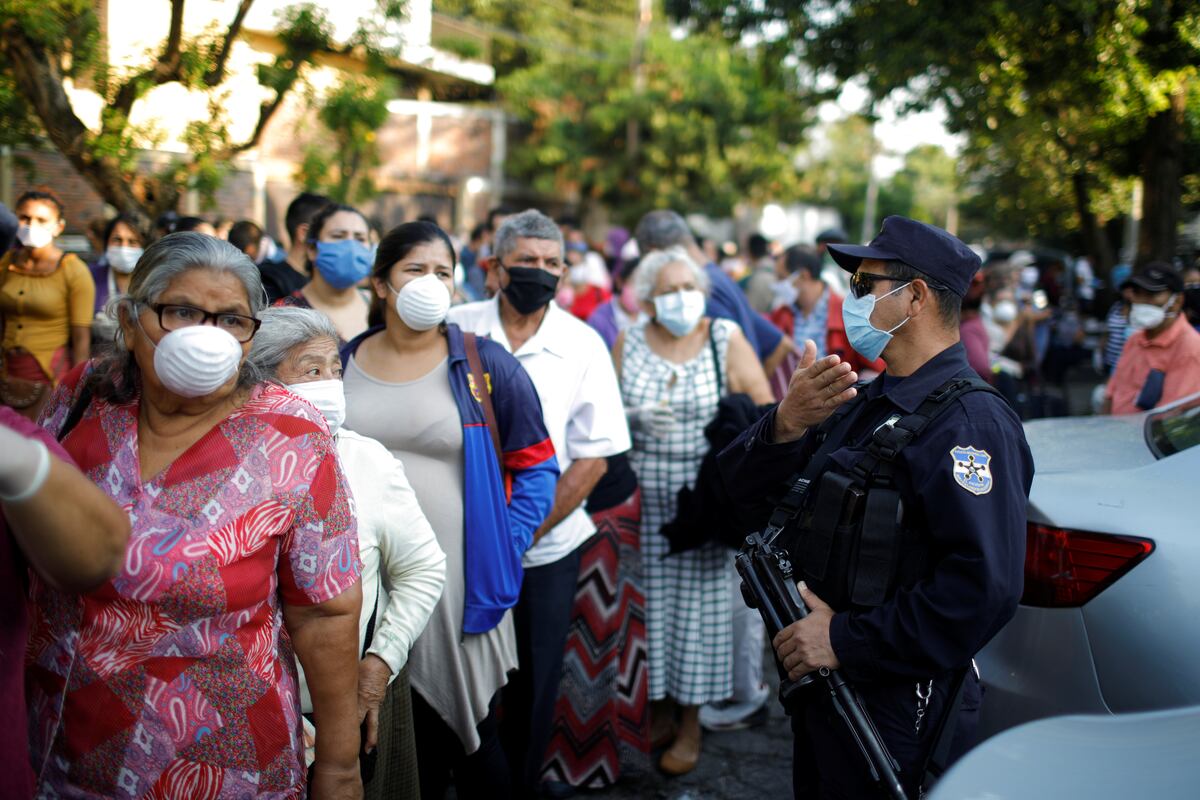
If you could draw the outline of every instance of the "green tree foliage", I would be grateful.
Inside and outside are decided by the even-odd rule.
[[[821,147],[811,146],[801,159],[800,199],[808,203],[835,208],[842,217],[845,229],[855,238],[862,227],[869,181],[869,169],[876,155],[882,153],[882,144],[874,134],[872,121],[860,114],[828,124],[816,138]],[[958,203],[959,183],[956,160],[938,145],[921,145],[905,154],[903,167],[889,178],[878,180],[878,195],[875,219],[877,223],[888,215],[899,214],[945,227],[950,209]]]
[[[146,219],[175,206],[183,190],[215,191],[231,158],[258,145],[265,128],[316,54],[333,48],[330,24],[321,6],[307,1],[280,10],[277,34],[282,49],[271,62],[258,66],[257,80],[267,91],[250,138],[233,142],[223,110],[223,89],[230,55],[254,0],[239,0],[227,27],[213,26],[194,36],[184,34],[184,0],[171,0],[171,18],[161,44],[148,63],[131,69],[109,65],[100,37],[94,3],[84,0],[0,0],[0,112],[5,112],[6,122],[0,141],[10,144],[28,143],[31,135],[40,134],[65,156],[105,200],[122,211]],[[140,150],[162,142],[160,132],[130,124],[131,111],[154,87],[173,83],[208,94],[207,115],[189,124],[183,138],[190,152],[155,173],[139,162]],[[401,16],[403,3],[378,0],[377,14],[365,21],[347,44],[376,60],[385,53],[379,46],[386,23]],[[65,89],[64,80],[85,78],[104,100],[98,129],[91,129],[77,116]]]
[[[641,88],[630,67],[633,43],[623,36],[595,44],[604,49],[593,57],[551,52],[539,64],[512,72],[498,83],[507,108],[528,126],[529,134],[512,148],[508,169],[542,191],[576,195],[585,203],[603,203],[627,223],[654,207],[677,207],[725,216],[741,201],[792,200],[798,191],[793,160],[803,139],[812,106],[796,82],[764,81],[762,54],[699,34],[675,40],[666,31],[654,30],[645,46]],[[636,131],[636,144],[630,145],[629,132]]]
[[[306,190],[324,194],[342,203],[362,202],[378,193],[369,171],[380,164],[375,133],[388,119],[388,100],[395,94],[389,81],[364,75],[347,75],[320,100],[310,99],[310,103],[317,108],[317,116],[325,130],[319,142],[310,145],[298,170],[298,180]]]
[[[952,0],[868,0],[792,2],[784,0],[668,0],[670,11],[700,27],[716,27],[731,35],[775,25],[814,69],[845,79],[862,75],[876,98],[904,88],[921,108],[940,102],[949,112],[950,127],[969,134],[975,154],[990,154],[991,161],[979,160],[984,182],[998,178],[996,164],[1023,165],[1028,155],[1052,170],[1050,181],[1024,182],[1015,173],[1004,176],[1010,190],[1028,185],[1027,207],[1040,206],[1046,196],[1075,204],[1075,224],[1101,270],[1113,260],[1101,233],[1108,181],[1138,175],[1145,185],[1142,234],[1139,250],[1141,257],[1169,257],[1174,251],[1181,188],[1200,168],[1196,122],[1197,64],[1200,60],[1200,3],[1195,0],[1056,0],[997,0],[968,4]],[[1043,219],[1060,225],[1065,216],[1047,211]]]

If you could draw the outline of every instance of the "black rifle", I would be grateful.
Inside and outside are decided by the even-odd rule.
[[[793,623],[806,617],[809,612],[797,589],[790,560],[786,552],[772,546],[777,537],[799,512],[810,481],[797,479],[780,505],[776,508],[763,532],[750,535],[735,558],[735,564],[742,581],[741,590],[748,606],[759,610],[771,638]],[[899,766],[889,753],[857,693],[835,669],[822,668],[795,681],[789,679],[777,658],[781,681],[779,692],[780,701],[789,714],[794,713],[798,691],[813,684],[818,675],[828,689],[833,707],[845,723],[867,762],[873,779],[883,787],[894,800],[907,800],[898,776]]]

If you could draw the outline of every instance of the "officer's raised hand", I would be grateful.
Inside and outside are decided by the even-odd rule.
[[[776,443],[785,443],[802,438],[809,428],[818,425],[830,416],[839,406],[856,396],[854,385],[858,377],[849,364],[834,354],[818,360],[816,346],[812,340],[806,340],[803,357],[790,379],[787,394],[776,410],[773,438]]]
[[[810,610],[808,616],[781,630],[773,639],[773,645],[777,655],[790,679],[794,680],[822,668],[835,669],[839,667],[839,662],[831,644],[829,630],[834,611],[801,582],[798,587],[802,598]]]

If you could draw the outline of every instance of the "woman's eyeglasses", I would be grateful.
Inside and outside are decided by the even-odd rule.
[[[153,304],[149,307],[157,314],[160,327],[169,332],[198,325],[207,324],[212,321],[216,327],[229,333],[240,343],[245,343],[251,340],[261,325],[261,321],[253,317],[227,312],[211,312],[188,305],[178,304]]]

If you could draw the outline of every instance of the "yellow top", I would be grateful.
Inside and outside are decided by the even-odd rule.
[[[32,354],[48,375],[52,375],[51,362],[54,351],[70,344],[71,326],[90,327],[94,309],[95,287],[90,271],[81,259],[71,254],[65,254],[54,272],[42,275],[32,275],[17,270],[12,266],[13,256],[11,252],[0,258],[0,312],[3,316],[3,349],[23,348]]]

